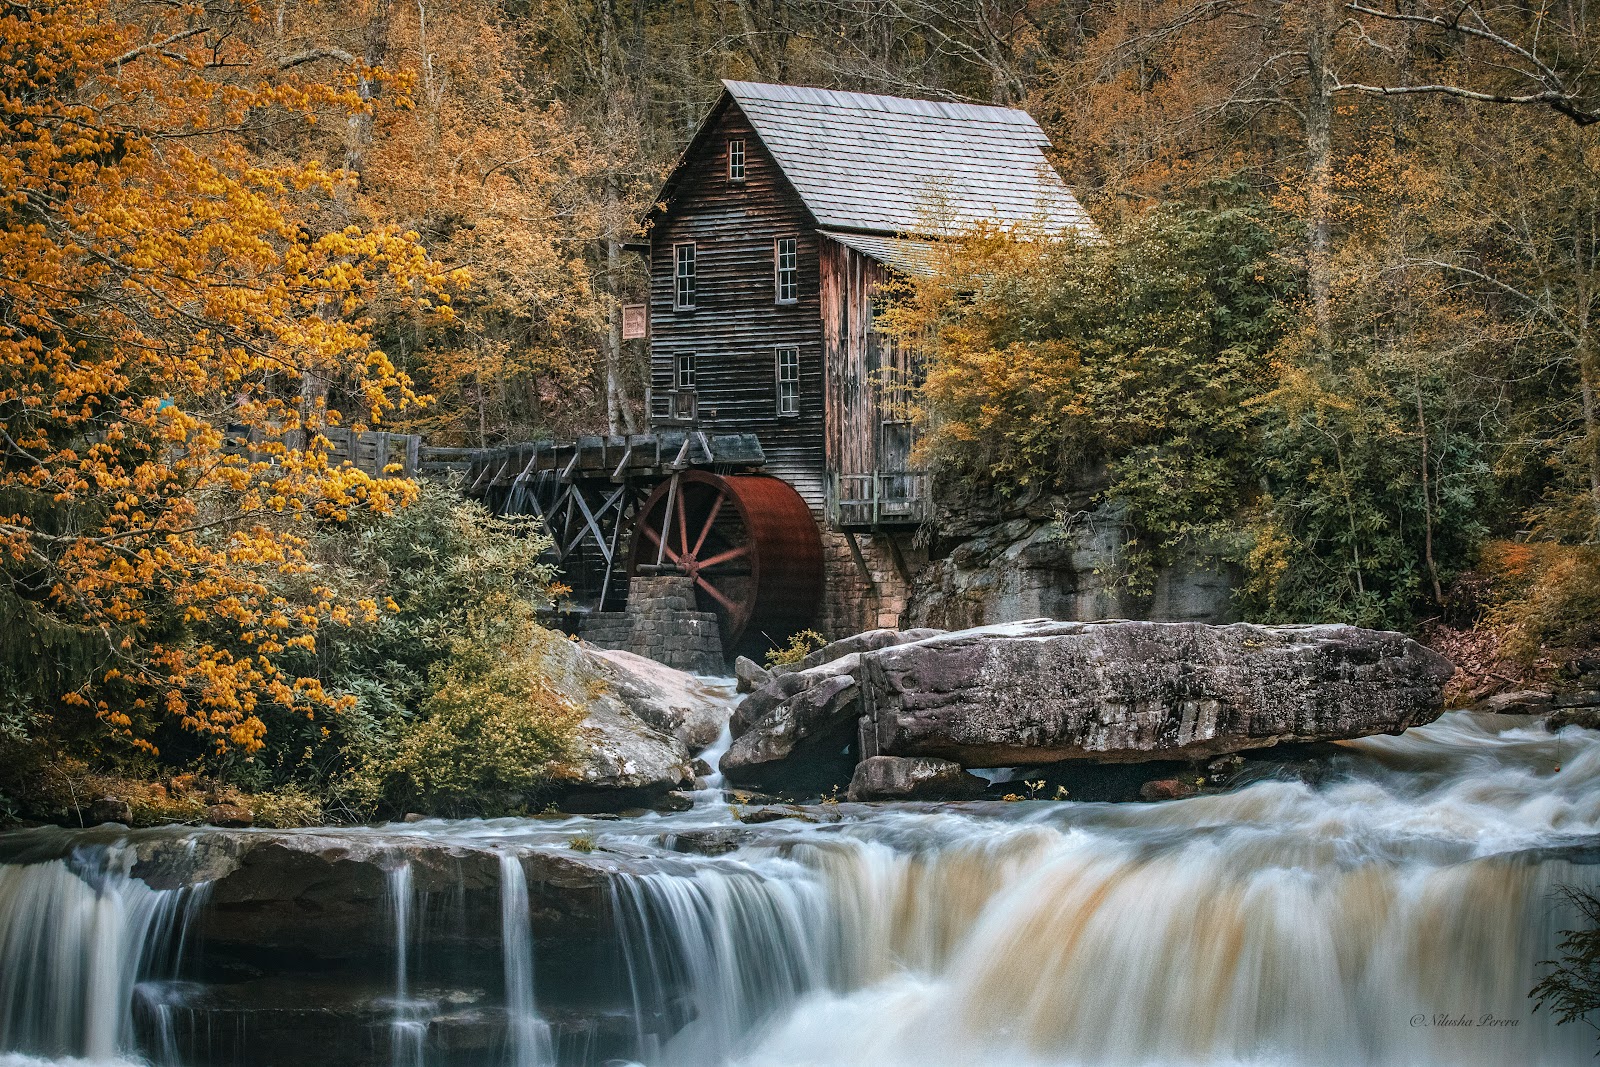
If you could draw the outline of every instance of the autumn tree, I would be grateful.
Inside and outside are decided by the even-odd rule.
[[[309,716],[349,700],[281,666],[285,657],[314,646],[320,629],[375,612],[375,603],[348,603],[316,578],[305,558],[305,536],[314,526],[405,503],[412,484],[332,465],[321,430],[330,424],[380,425],[414,404],[412,385],[369,334],[371,308],[382,298],[413,314],[449,317],[448,280],[410,232],[317,223],[304,205],[334,203],[348,191],[342,176],[319,162],[262,164],[244,140],[279,118],[332,108],[361,121],[373,105],[362,88],[381,73],[364,65],[331,86],[285,77],[286,63],[243,43],[264,14],[252,5],[122,6],[115,0],[54,0],[0,8],[0,174],[0,577],[0,625],[9,673],[32,681],[40,706],[61,715],[77,707],[111,733],[148,748],[156,728],[174,722],[219,750],[259,748],[271,714]]]

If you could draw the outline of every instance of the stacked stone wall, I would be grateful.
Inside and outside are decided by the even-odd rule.
[[[851,551],[848,536],[841,532],[824,530],[822,534],[824,567],[824,597],[817,628],[831,641],[870,629],[900,627],[911,590],[900,568],[903,563],[907,574],[914,575],[927,563],[927,552],[916,545],[913,531],[860,533],[854,535],[866,573]],[[899,551],[900,561],[896,563],[895,548]]]
[[[626,612],[595,612],[581,618],[577,624],[578,635],[599,647],[629,651],[677,669],[702,674],[722,675],[727,672],[716,614],[698,610],[692,579],[686,576],[631,577]]]

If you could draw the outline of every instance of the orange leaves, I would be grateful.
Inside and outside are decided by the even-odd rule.
[[[196,22],[202,13],[177,6],[124,22],[113,0],[57,0],[4,10],[0,30],[0,297],[0,544],[1,580],[53,620],[107,634],[98,695],[63,695],[136,744],[151,723],[131,709],[153,707],[222,748],[260,748],[266,725],[255,709],[261,700],[305,711],[346,701],[282,667],[283,656],[313,651],[317,627],[372,617],[371,605],[347,605],[316,589],[289,603],[280,589],[303,575],[309,522],[342,522],[358,509],[386,510],[411,501],[413,484],[331,466],[319,427],[341,423],[341,406],[361,422],[375,422],[419,402],[409,382],[368,334],[371,303],[447,316],[452,275],[434,263],[412,233],[347,226],[315,234],[303,212],[307,191],[333,195],[337,177],[316,163],[261,166],[232,128],[251,115],[359,102],[349,90],[251,76],[224,84],[209,71],[257,70],[264,59],[235,34]]]

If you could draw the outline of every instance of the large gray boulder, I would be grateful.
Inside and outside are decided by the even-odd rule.
[[[860,704],[856,677],[862,653],[851,653],[837,660],[791,674],[780,675],[744,700],[734,715],[734,742],[720,760],[720,771],[731,780],[765,789],[825,789],[848,780],[855,760],[854,752]]]
[[[735,707],[731,722],[732,735],[736,738],[749,730],[756,722],[791,698],[823,679],[842,673],[855,673],[858,654],[940,635],[947,631],[935,629],[915,629],[911,630],[875,629],[832,642],[812,652],[797,663],[772,666],[759,681],[752,675],[752,693]]]
[[[726,689],[703,678],[626,651],[585,646],[585,651],[613,694],[620,698],[636,716],[654,728],[677,738],[692,752],[698,752],[716,741],[730,713],[730,700]]]
[[[721,763],[730,781],[769,788],[826,777],[841,782],[839,764],[883,756],[939,758],[967,767],[1012,766],[1080,759],[1111,763],[1198,759],[1283,743],[1337,740],[1402,730],[1434,720],[1442,710],[1441,690],[1453,669],[1447,661],[1401,634],[1341,626],[1274,626],[1114,621],[1085,623],[1035,621],[939,634],[863,651],[774,680],[745,700],[736,717],[741,732]],[[858,730],[858,745],[845,737],[852,724]]]
[[[544,663],[552,687],[584,705],[586,715],[577,729],[571,752],[552,767],[550,779],[564,810],[610,810],[649,805],[693,779],[690,748],[674,731],[686,728],[688,717],[680,719],[665,706],[646,700],[643,694],[653,686],[648,678],[633,672],[617,653],[605,652],[572,641],[552,640]]]
[[[863,656],[860,672],[862,755],[920,755],[951,759],[965,766],[995,766],[1089,759],[1105,762],[1194,759],[1291,742],[1332,741],[1403,730],[1435,720],[1442,711],[1441,689],[1454,670],[1447,660],[1401,634],[1339,625],[1279,626],[1128,622],[1072,623],[1037,621],[973,629]]]

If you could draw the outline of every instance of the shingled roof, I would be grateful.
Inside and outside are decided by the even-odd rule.
[[[820,226],[839,231],[886,235],[941,234],[982,222],[1038,224],[1051,231],[1094,230],[1094,224],[1043,154],[1050,141],[1027,113],[1015,109],[751,82],[723,81],[727,96],[710,112],[708,125],[730,99],[738,105]]]

